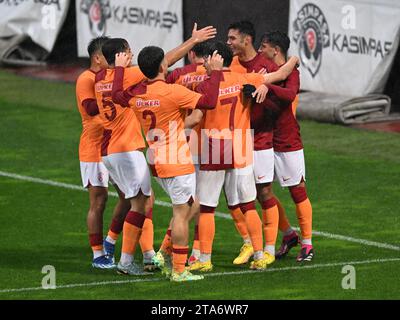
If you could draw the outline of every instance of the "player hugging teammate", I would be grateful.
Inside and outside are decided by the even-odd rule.
[[[89,190],[90,207],[88,215],[89,240],[93,251],[93,268],[117,269],[118,273],[130,275],[147,275],[158,269],[172,281],[178,282],[204,279],[199,273],[212,271],[213,265],[211,259],[214,236],[217,231],[214,216],[222,188],[235,225],[243,240],[243,245],[233,264],[244,265],[252,258],[249,269],[264,270],[278,258],[284,257],[299,241],[299,236],[290,225],[281,204],[272,191],[273,179],[288,188],[295,204],[301,232],[301,249],[296,261],[311,261],[313,254],[311,239],[312,208],[305,189],[305,170],[303,150],[298,124],[295,117],[296,99],[299,89],[298,57],[286,58],[290,40],[284,33],[272,32],[264,35],[258,52],[254,47],[255,31],[251,22],[243,21],[229,25],[227,43],[212,41],[217,31],[211,26],[198,30],[195,23],[191,38],[166,54],[161,48],[152,46],[144,48],[138,55],[138,66],[131,66],[132,52],[125,39],[103,37],[92,40],[88,48],[92,66],[77,79],[76,93],[83,128],[79,150],[83,185]],[[151,187],[150,172],[171,199],[172,215],[168,229],[158,252],[153,249],[153,209],[154,197]],[[103,214],[107,198],[107,189],[109,179],[120,194],[107,237],[103,238]],[[168,67],[187,54],[191,64],[168,73]],[[120,262],[116,265],[114,261],[115,242],[122,230],[123,234]],[[196,220],[192,252],[189,258],[189,221]],[[137,243],[142,247],[143,266],[133,259]],[[275,245],[279,228],[284,233],[281,248],[275,254]],[[262,220],[256,210],[256,198],[262,206]],[[154,215],[157,224],[157,209]]]

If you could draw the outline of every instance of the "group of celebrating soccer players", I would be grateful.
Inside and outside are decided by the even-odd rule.
[[[126,39],[101,37],[92,40],[88,47],[91,67],[79,76],[76,86],[77,104],[82,117],[83,128],[79,149],[82,182],[89,192],[90,206],[87,221],[90,242],[93,252],[93,267],[105,269],[117,268],[118,273],[132,275],[145,275],[159,268],[173,282],[204,279],[200,273],[213,270],[211,259],[214,236],[216,231],[214,217],[222,188],[235,225],[244,242],[239,254],[232,262],[237,265],[247,264],[251,257],[250,270],[264,270],[277,259],[284,257],[290,249],[300,243],[301,248],[296,261],[311,261],[314,253],[311,240],[312,232],[312,208],[305,189],[305,169],[303,149],[299,128],[295,115],[299,86],[298,57],[286,58],[290,42],[286,35],[277,31],[264,34],[258,51],[254,48],[255,30],[251,22],[242,21],[229,25],[227,43],[215,41],[216,29],[210,26],[198,30],[195,23],[191,38],[166,54],[160,47],[147,46],[138,53],[138,66],[131,66],[132,52]],[[150,172],[171,199],[173,212],[167,232],[157,254],[153,247],[153,216],[154,194],[151,187]],[[272,184],[274,180],[288,188],[295,204],[301,232],[301,241],[296,231],[291,228],[282,205],[273,193]],[[103,214],[107,199],[109,180],[120,195],[107,236],[103,239]],[[114,258],[115,243],[121,231],[123,235],[120,261],[115,265]],[[168,73],[168,68],[187,54],[190,64]],[[189,259],[189,223],[195,219],[194,241]],[[143,255],[143,265],[134,262],[134,251],[139,242]],[[279,252],[274,251],[279,228],[284,234]],[[256,198],[262,207],[262,220],[256,210]]]

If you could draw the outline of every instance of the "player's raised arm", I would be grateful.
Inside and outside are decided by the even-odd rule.
[[[196,107],[198,109],[211,109],[215,108],[218,100],[219,92],[219,85],[221,80],[223,64],[223,58],[215,50],[212,55],[213,56],[208,57],[207,62],[208,68],[210,68],[210,78],[204,81],[196,87],[196,91],[202,94],[202,97],[198,101]]]
[[[197,31],[197,23],[195,23],[192,32],[192,37],[177,47],[166,53],[165,57],[168,63],[168,67],[172,65],[182,58],[198,43],[214,38],[217,32],[213,26],[208,26],[201,29]]]
[[[265,80],[264,82],[265,84],[269,84],[279,82],[285,80],[290,74],[293,70],[298,64],[300,59],[296,56],[292,56],[280,69],[274,72],[268,73],[263,75]]]
[[[131,57],[126,53],[122,52],[115,55],[115,73],[113,82],[112,93],[112,101],[124,107],[129,107],[129,101],[131,97],[125,94],[123,89],[124,69],[130,65]]]

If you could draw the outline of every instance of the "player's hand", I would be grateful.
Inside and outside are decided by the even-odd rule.
[[[262,103],[265,99],[269,90],[267,86],[263,84],[262,84],[252,93],[252,97],[256,99],[256,103]]]
[[[216,28],[215,28],[212,26],[208,26],[203,28],[199,30],[197,30],[197,23],[195,23],[192,32],[192,38],[196,44],[197,43],[203,42],[205,41],[214,38],[217,32]]]
[[[115,58],[115,66],[122,67],[128,67],[131,63],[131,55],[128,54],[124,52],[119,52],[121,53],[116,53]]]
[[[258,75],[259,74],[263,75],[268,73],[266,69],[267,68],[262,68],[258,71]]]
[[[291,56],[287,58],[289,59],[287,60],[295,60],[295,67],[298,68],[300,67],[300,60],[298,56]]]
[[[211,56],[208,59],[206,64],[208,65],[211,71],[216,70],[222,70],[223,66],[223,60],[222,56],[218,54],[217,50],[215,50]]]

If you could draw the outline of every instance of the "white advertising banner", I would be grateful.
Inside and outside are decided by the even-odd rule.
[[[78,43],[78,56],[83,57],[88,57],[87,46],[91,39],[103,35],[113,37],[125,38],[129,43],[134,54],[134,64],[140,50],[144,47],[150,45],[154,45],[162,47],[164,51],[168,51],[181,43],[183,39],[182,0],[83,0],[76,0],[77,39]]]
[[[66,16],[69,5],[69,0],[0,0],[0,38],[7,38],[19,35],[28,35],[34,42],[42,47],[49,52],[51,52],[55,43],[57,36]]]
[[[400,1],[394,0],[379,0],[375,1],[361,0],[291,0],[290,5],[289,28],[289,35],[291,42],[290,55],[298,55],[301,59],[301,88],[305,90],[350,96],[359,96],[374,92],[380,92],[388,75],[398,43],[400,24]]]

